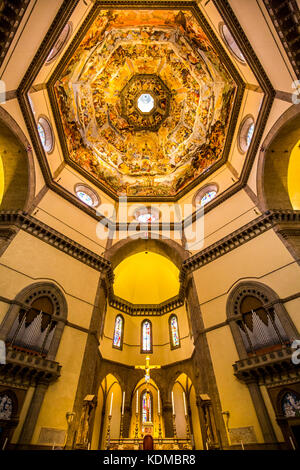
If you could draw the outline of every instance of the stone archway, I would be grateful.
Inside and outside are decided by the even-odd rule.
[[[294,105],[289,108],[278,120],[270,130],[260,149],[257,172],[257,187],[260,210],[265,211],[271,209],[293,209],[288,192],[288,168],[291,152],[294,147],[299,140],[300,118],[300,105]]]
[[[0,199],[0,210],[21,210],[28,211],[32,203],[35,192],[35,176],[33,154],[31,146],[28,140],[22,130],[16,122],[4,108],[0,107],[0,146],[2,157],[2,163],[0,167],[0,174],[2,165],[3,177],[4,175],[2,203]]]

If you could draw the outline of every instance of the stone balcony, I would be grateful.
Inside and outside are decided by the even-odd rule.
[[[42,382],[48,384],[57,380],[60,375],[61,365],[57,362],[42,357],[42,356],[30,354],[31,353],[16,350],[9,346],[7,348],[6,364],[0,366],[0,383],[4,383],[8,385],[13,385],[18,387],[27,388],[30,386],[34,386]]]
[[[237,378],[245,383],[255,382],[261,384],[270,384],[285,381],[294,380],[298,377],[300,377],[300,367],[292,363],[292,355],[294,351],[289,347],[282,347],[281,349],[263,354],[254,355],[238,361],[233,364],[234,374]]]

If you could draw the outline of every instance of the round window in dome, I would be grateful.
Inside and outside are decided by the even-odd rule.
[[[148,113],[152,111],[154,107],[155,101],[154,103],[154,99],[150,93],[144,93],[140,95],[137,101],[137,106],[139,110],[143,113]]]
[[[218,192],[218,188],[217,184],[213,183],[212,183],[205,186],[198,191],[194,197],[194,205],[199,205],[202,207],[209,203],[211,200],[215,198]]]
[[[244,56],[232,35],[229,29],[226,24],[222,23],[221,23],[219,27],[220,33],[227,47],[237,60],[243,63],[246,63],[246,60]]]
[[[46,152],[49,153],[53,150],[54,144],[54,140],[53,133],[51,125],[49,121],[46,117],[42,116],[41,115],[38,119],[37,126],[38,133],[43,147]]]
[[[48,64],[55,60],[56,58],[59,54],[68,40],[72,32],[72,25],[71,23],[67,23],[63,29],[59,37],[55,43],[48,56],[46,60],[46,64]]]
[[[160,215],[159,210],[153,207],[142,207],[144,208],[139,208],[135,211],[134,216],[137,221],[142,224],[153,223],[158,222],[160,217]]]
[[[100,204],[100,200],[98,194],[92,189],[89,186],[81,184],[79,184],[75,186],[75,192],[77,196],[82,202],[91,207],[96,207]]]
[[[253,137],[255,126],[255,125],[253,117],[249,115],[245,117],[241,124],[239,131],[238,142],[238,146],[241,153],[246,153],[251,143]]]

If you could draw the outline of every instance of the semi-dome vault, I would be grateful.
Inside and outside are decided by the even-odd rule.
[[[226,160],[226,139],[233,131],[233,120],[234,100],[238,98],[238,73],[232,79],[232,69],[220,54],[205,30],[206,24],[200,24],[201,17],[195,16],[193,10],[177,10],[171,9],[139,10],[130,9],[98,10],[82,28],[52,76],[48,86],[51,102],[57,123],[65,158],[71,165],[113,196],[126,195],[130,198],[150,197],[156,199],[172,198],[176,199],[196,184],[202,176],[213,170]]]

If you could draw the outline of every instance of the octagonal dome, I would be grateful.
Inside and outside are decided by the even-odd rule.
[[[217,164],[222,158],[237,86],[212,44],[191,11],[165,10],[101,10],[78,40],[76,48],[72,50],[72,56],[60,67],[54,83],[54,108],[58,109],[63,130],[61,137],[65,142],[68,161],[102,188],[117,197],[125,194],[129,197],[177,198]],[[150,104],[148,108],[141,109],[141,97],[147,98]]]

